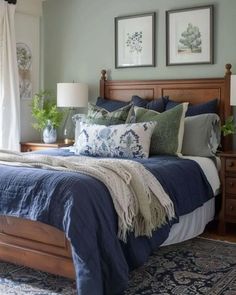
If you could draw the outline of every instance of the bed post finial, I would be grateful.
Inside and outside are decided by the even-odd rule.
[[[224,121],[230,116],[234,113],[230,104],[230,92],[231,76],[232,72],[231,71],[232,65],[230,64],[226,64],[225,67],[226,70],[225,75],[225,79],[224,87],[225,85],[224,98]],[[228,150],[232,150],[233,142],[233,137],[228,135],[223,138],[222,146],[224,151]]]
[[[225,66],[226,70],[226,74],[227,74],[231,75],[231,71],[232,65],[230,64],[226,64]]]
[[[100,97],[104,98],[105,96],[105,83],[107,79],[107,73],[105,69],[101,70],[100,85]]]
[[[107,80],[107,74],[106,70],[102,69],[104,70],[101,70],[101,80]]]

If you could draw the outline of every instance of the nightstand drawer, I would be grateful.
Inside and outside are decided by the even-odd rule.
[[[236,194],[236,178],[231,178],[227,177],[225,181],[226,181],[226,185],[225,190],[226,188],[226,193],[232,194]]]
[[[234,158],[227,158],[225,164],[226,162],[226,168],[225,166],[226,171],[232,171],[236,172],[236,159]]]
[[[225,234],[226,227],[226,223],[236,223],[236,150],[234,151],[226,151],[220,153],[221,163],[221,168],[220,173],[222,184],[222,203],[221,210],[219,218],[219,234]]]
[[[236,217],[236,199],[227,199],[226,202],[226,214],[227,216],[231,216]]]

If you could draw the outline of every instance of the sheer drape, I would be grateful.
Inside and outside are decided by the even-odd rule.
[[[15,150],[19,150],[20,132],[20,103],[19,88],[17,64],[15,32],[15,5],[3,0],[0,0],[0,148]],[[9,1],[12,3],[16,1]]]

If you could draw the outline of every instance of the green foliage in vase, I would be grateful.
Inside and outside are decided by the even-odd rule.
[[[221,130],[224,136],[230,135],[231,134],[235,134],[236,132],[236,126],[234,124],[234,120],[233,116],[231,116],[227,118],[224,125],[222,125]]]
[[[63,118],[63,114],[62,112],[58,110],[56,103],[56,99],[52,92],[47,90],[45,91],[39,91],[41,92],[35,94],[33,98],[32,105],[32,115],[36,122],[34,124],[33,122],[33,127],[37,130],[41,131],[45,128],[49,120],[54,128],[60,127],[59,126]]]

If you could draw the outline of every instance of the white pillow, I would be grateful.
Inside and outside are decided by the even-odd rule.
[[[93,124],[81,123],[81,129],[80,134],[75,145],[77,154],[85,155],[89,156],[106,157],[133,158],[147,158],[149,155],[150,143],[152,134],[156,125],[156,122],[143,122],[141,123],[125,124],[105,126],[106,125],[99,125]]]

